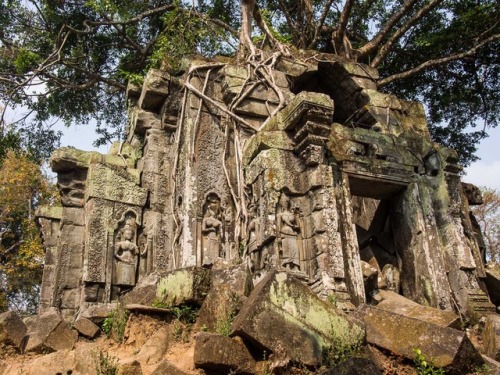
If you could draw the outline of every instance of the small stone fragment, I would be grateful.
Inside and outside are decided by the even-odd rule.
[[[194,361],[195,367],[220,373],[224,373],[235,372],[239,374],[253,374],[255,370],[255,361],[242,341],[238,338],[232,338],[211,333],[201,332],[196,337],[194,355]]]

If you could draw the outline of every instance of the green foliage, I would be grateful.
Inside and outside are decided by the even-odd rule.
[[[99,144],[120,136],[125,124],[125,110],[124,91],[128,80],[137,83],[150,67],[167,67],[174,73],[183,71],[183,57],[197,55],[204,57],[233,54],[238,50],[238,29],[241,23],[241,3],[233,0],[199,0],[192,5],[181,0],[101,0],[43,1],[0,0],[0,101],[11,106],[24,106],[34,111],[34,116],[19,125],[46,129],[53,119],[60,119],[67,124],[86,124],[94,119],[98,124]],[[465,57],[435,65],[388,84],[384,89],[406,99],[423,101],[427,107],[431,133],[435,140],[457,149],[464,165],[473,160],[477,142],[486,135],[488,128],[497,126],[500,115],[500,94],[497,83],[500,79],[498,59],[500,44],[497,38]],[[345,57],[359,56],[358,62],[370,64],[391,38],[427,3],[420,1],[403,14],[375,47],[361,56],[356,49],[365,46],[400,9],[402,1],[380,0],[353,2],[346,28],[346,46],[351,46],[352,53],[347,53],[332,45],[332,32],[338,29],[343,3],[334,4],[324,13],[326,1],[258,0],[258,8],[272,35],[282,43],[298,49],[314,49],[320,52],[336,53]],[[468,51],[481,39],[498,35],[498,4],[493,0],[451,0],[442,2],[414,24],[394,42],[377,66],[383,79],[427,63]],[[39,137],[49,136],[42,144],[49,145],[56,140],[50,132],[40,132]],[[257,40],[264,40],[264,32],[254,27],[251,36]],[[324,15],[324,25],[318,24]]]
[[[193,324],[196,320],[198,313],[198,309],[191,305],[183,304],[182,305],[171,307],[170,310],[174,315],[178,321],[184,324]]]
[[[102,350],[93,352],[96,375],[113,375],[117,374],[118,366],[118,359],[114,357],[109,355],[109,353],[104,354]]]
[[[352,339],[350,336],[349,338],[350,332],[346,332],[343,336],[332,335],[332,341],[331,345],[323,348],[323,359],[322,363],[327,367],[332,367],[338,364],[359,353],[362,349],[364,342],[363,336],[357,337],[352,343]]]
[[[240,299],[237,295],[232,293],[228,305],[228,309],[225,315],[217,319],[215,325],[215,332],[221,335],[225,336],[229,336],[232,332],[232,324],[238,312],[238,307]]]
[[[415,355],[415,360],[414,360],[418,375],[445,375],[445,371],[443,369],[434,367],[431,361],[427,361],[425,357],[419,348],[414,349]]]
[[[484,365],[478,366],[478,367],[474,369],[474,373],[477,374],[487,374],[491,371],[490,367],[486,364],[482,364]]]
[[[49,182],[43,175],[38,165],[33,162],[27,154],[8,150],[0,163],[0,308],[2,312],[8,308],[27,313],[36,313],[38,309],[39,294],[43,265],[44,250],[39,231],[35,221],[34,212],[38,205],[55,203],[58,195],[54,185]]]
[[[101,328],[106,335],[112,338],[116,341],[120,343],[123,341],[126,325],[128,320],[129,312],[121,306],[117,306],[114,310],[113,309],[105,320],[104,320]]]

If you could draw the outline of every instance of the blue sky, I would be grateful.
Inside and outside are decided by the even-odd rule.
[[[484,186],[500,190],[500,128],[497,128],[488,130],[489,136],[480,143],[477,155],[482,158],[466,169],[467,174],[463,177],[463,181],[472,183],[478,186]],[[110,146],[102,146],[98,149],[92,147],[92,143],[96,138],[93,126],[71,126],[73,127],[60,129],[65,133],[60,146],[72,146],[84,150],[97,150],[102,153],[106,153]]]

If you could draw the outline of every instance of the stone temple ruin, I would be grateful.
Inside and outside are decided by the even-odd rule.
[[[252,70],[229,63],[190,60],[183,72],[175,75],[163,70],[150,70],[141,86],[128,85],[129,120],[125,142],[115,144],[107,155],[68,148],[59,149],[52,157],[52,169],[57,173],[62,207],[44,207],[38,213],[46,248],[40,312],[56,307],[68,321],[86,307],[114,302],[148,274],[193,266],[209,266],[220,261],[246,263],[256,284],[272,268],[290,271],[324,299],[333,293],[346,311],[371,298],[376,289],[389,289],[423,305],[458,311],[468,316],[495,309],[488,298],[480,242],[469,215],[469,204],[477,203],[474,195],[461,184],[456,152],[431,142],[423,106],[376,90],[377,71],[367,66],[341,60],[328,54],[302,60],[280,59],[272,69],[266,66]]]

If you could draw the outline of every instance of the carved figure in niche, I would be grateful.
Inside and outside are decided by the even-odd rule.
[[[259,246],[260,221],[257,215],[257,207],[252,203],[249,207],[249,216],[253,219],[251,219],[247,228],[248,234],[247,232],[248,243],[247,241],[248,252],[250,259],[250,269],[252,273],[254,273],[262,268],[261,261],[261,252]]]
[[[136,276],[137,262],[139,253],[138,248],[134,241],[136,227],[135,218],[130,214],[126,219],[124,227],[120,230],[121,236],[121,240],[115,244],[114,255],[116,260],[115,275],[115,279],[114,284],[117,285],[134,286],[136,282]]]
[[[147,232],[143,233],[143,249],[140,253],[140,260],[139,275],[144,276],[150,274],[152,271],[153,236],[153,228],[150,228]]]
[[[277,239],[280,265],[291,270],[300,270],[299,250],[298,241],[298,234],[300,231],[295,213],[291,211],[290,200],[285,194],[282,194],[278,205],[277,224]]]
[[[203,264],[205,265],[213,263],[217,257],[220,257],[222,230],[222,223],[220,219],[220,198],[214,193],[208,195],[205,205],[204,213],[202,221],[203,249]]]

